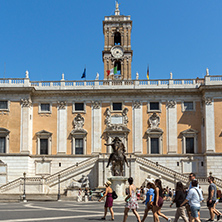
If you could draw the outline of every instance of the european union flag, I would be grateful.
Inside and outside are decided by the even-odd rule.
[[[86,68],[84,68],[84,71],[81,78],[86,78]]]

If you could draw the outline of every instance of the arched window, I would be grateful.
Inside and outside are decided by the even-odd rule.
[[[114,36],[114,44],[117,45],[121,45],[121,34],[118,32],[116,32]]]
[[[121,74],[121,62],[119,61],[115,61],[114,66],[115,67],[117,67],[117,75]]]

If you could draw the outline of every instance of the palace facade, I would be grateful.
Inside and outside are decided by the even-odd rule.
[[[132,22],[130,16],[120,15],[118,3],[113,16],[106,16],[103,22],[104,44],[103,56],[104,68],[104,79],[91,81],[66,81],[63,74],[61,81],[43,81],[35,82],[30,80],[27,71],[25,79],[0,79],[0,193],[18,193],[22,191],[23,179],[25,175],[28,186],[27,192],[38,193],[52,193],[57,191],[58,177],[60,178],[62,189],[66,189],[73,180],[77,180],[84,175],[88,176],[90,187],[102,187],[107,178],[111,175],[110,168],[106,168],[108,157],[112,150],[106,143],[110,143],[114,137],[118,136],[125,144],[129,166],[125,166],[125,176],[134,176],[137,187],[141,185],[147,177],[162,178],[165,185],[173,186],[176,181],[180,180],[186,183],[189,172],[195,172],[202,183],[211,171],[216,178],[218,185],[222,187],[222,118],[221,114],[222,106],[222,76],[209,75],[208,69],[203,79],[175,79],[157,80],[140,80],[138,74],[135,80],[131,78],[131,65],[133,53],[131,46],[131,36]],[[113,67],[117,67],[117,72],[112,73]],[[107,70],[111,70],[109,76]]]

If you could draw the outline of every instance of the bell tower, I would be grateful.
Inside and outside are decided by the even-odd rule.
[[[110,16],[106,16],[103,22],[104,44],[104,49],[102,53],[103,54],[104,72],[104,80],[109,79],[118,79],[131,80],[131,65],[133,52],[131,49],[131,36],[132,22],[130,16],[120,15],[119,5],[117,1],[116,4],[115,15]],[[111,70],[110,75],[108,70]]]

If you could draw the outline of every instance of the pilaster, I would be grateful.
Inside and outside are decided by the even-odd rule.
[[[57,113],[58,111],[57,120],[57,154],[66,154],[67,146],[67,115],[66,102],[64,101],[59,101],[58,104]]]
[[[93,101],[92,104],[92,151],[90,152],[95,153],[100,153],[101,151],[101,137],[102,133],[101,129],[102,125],[101,118],[101,109],[100,102],[96,101]]]
[[[135,101],[133,104],[133,138],[133,152],[136,153],[141,153],[143,152],[142,137],[143,139],[142,124],[142,106],[140,101]]]
[[[30,124],[32,118],[31,113],[31,107],[32,103],[30,99],[21,99],[21,128],[20,147],[20,151],[21,153],[25,153],[29,154],[32,153],[32,148],[30,144],[31,144],[31,135],[30,137],[31,131],[31,122]]]
[[[167,124],[167,153],[170,154],[177,153],[177,108],[176,101],[171,100],[167,102],[167,110],[166,108],[167,116],[167,120],[166,118]]]
[[[214,103],[213,98],[209,97],[204,97],[203,100],[204,100],[205,112],[205,148],[205,152],[209,153],[210,152],[215,152],[215,126],[214,109]]]

